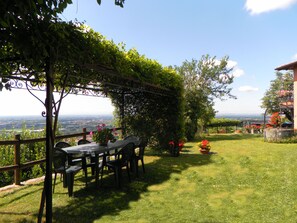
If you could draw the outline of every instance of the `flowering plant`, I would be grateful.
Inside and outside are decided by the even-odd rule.
[[[181,150],[184,146],[185,142],[183,140],[179,140],[178,146],[180,149]]]
[[[248,125],[244,126],[244,130],[245,129],[247,133],[259,132],[260,133],[262,128],[264,127],[260,124],[250,124],[252,125]]]
[[[107,144],[109,140],[110,141],[114,141],[115,139],[115,137],[113,133],[115,132],[115,129],[111,129],[106,126],[106,124],[102,123],[101,123],[96,127],[97,129],[97,131],[89,133],[91,134],[93,140],[98,143],[103,144]]]
[[[169,145],[172,147],[177,147],[179,150],[180,152],[184,146],[185,143],[184,140],[180,139],[182,140],[179,140],[177,144],[172,140],[169,142]]]
[[[202,139],[202,141],[198,143],[198,148],[199,146],[200,150],[210,150],[211,149],[211,145],[210,145],[209,141],[204,139],[203,141]]]
[[[281,118],[279,114],[279,112],[276,112],[272,114],[270,118],[269,123],[270,124],[275,127],[279,127],[281,123]]]

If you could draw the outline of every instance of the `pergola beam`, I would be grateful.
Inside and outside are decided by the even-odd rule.
[[[70,83],[65,86],[71,89],[70,93],[76,94],[87,95],[82,92],[86,90],[93,93],[89,94],[92,96],[100,96],[98,92],[106,93],[106,91],[111,92],[115,92],[120,91],[121,93],[123,89],[128,89],[135,92],[144,92],[162,96],[173,96],[173,92],[169,89],[164,87],[155,85],[147,82],[137,80],[133,78],[123,76],[119,74],[115,71],[110,68],[105,67],[101,65],[85,65],[83,69],[92,70],[97,77],[91,78],[85,78],[79,77],[79,78],[74,75],[69,75],[70,78],[83,80],[89,84],[84,85],[78,84],[81,82],[76,82],[77,84]],[[45,88],[45,83],[39,80],[34,78],[34,75],[26,76],[26,73],[17,73],[12,75],[6,76],[5,78],[12,80],[34,83],[35,87],[36,88],[31,90],[46,90],[39,87],[42,86]],[[11,83],[11,88],[22,88],[22,84],[20,84],[16,83]],[[110,81],[104,77],[111,77],[114,78]],[[58,90],[54,89],[55,92],[59,92]],[[94,78],[97,79],[95,83]]]

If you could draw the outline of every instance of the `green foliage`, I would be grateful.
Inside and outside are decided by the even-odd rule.
[[[124,101],[121,101],[118,94],[110,95],[117,108],[116,116],[119,120],[121,114],[119,108],[124,105],[124,117],[123,121],[127,134],[149,137],[151,146],[162,151],[168,149],[168,142],[172,140],[177,141],[184,137],[183,106],[183,98],[167,97],[162,97],[149,93],[139,93],[137,94],[126,95]],[[182,95],[178,91],[177,94]],[[180,90],[182,90],[181,86]]]
[[[21,161],[19,162],[24,163],[45,158],[45,142],[36,142],[38,143],[22,144],[20,150],[21,158],[20,156]],[[2,131],[0,136],[0,140],[13,140],[16,134],[20,134],[22,139],[29,139],[40,138],[45,136],[45,131],[39,132],[35,132],[33,128],[31,129],[27,129],[25,124],[20,132],[13,131],[9,132]],[[14,164],[14,145],[8,145],[6,146],[1,146],[0,151],[0,166],[9,166]],[[45,167],[44,163],[39,165],[35,165],[34,167],[30,167],[22,170],[21,175],[21,181],[44,175]],[[13,183],[13,171],[0,172],[0,187]]]
[[[210,134],[218,134],[223,133],[221,134],[229,133],[233,133],[237,132],[238,133],[242,133],[242,128],[237,128],[233,126],[227,126],[221,127],[217,126],[219,127],[208,127],[207,129],[207,133]]]
[[[270,114],[281,111],[280,102],[281,104],[282,100],[279,94],[280,90],[288,91],[292,91],[293,89],[293,73],[291,72],[282,73],[280,72],[276,72],[276,78],[270,82],[270,86],[268,90],[265,93],[262,99],[262,103],[261,107],[265,109],[267,109],[267,113]],[[284,109],[283,111],[288,119],[293,122],[293,110],[289,108],[288,109]]]
[[[154,60],[148,59],[143,55],[141,55],[134,49],[126,51],[123,45],[117,45],[112,42],[107,40],[100,34],[91,30],[87,33],[89,42],[93,38],[92,49],[95,54],[99,54],[94,57],[99,59],[106,66],[112,67],[118,71],[117,75],[126,78],[132,78],[138,80],[140,85],[146,83],[165,88],[170,89],[170,95],[154,94],[150,92],[142,91],[131,92],[131,94],[125,94],[125,97],[121,92],[111,91],[107,94],[111,98],[116,110],[116,115],[119,121],[122,117],[120,113],[122,107],[124,111],[124,120],[122,120],[125,125],[127,133],[143,136],[150,138],[151,145],[162,150],[166,149],[169,141],[173,139],[178,139],[182,138],[184,134],[183,113],[183,87],[181,77],[172,69],[163,66]],[[123,84],[124,79],[119,82],[118,78],[108,77],[108,82]]]
[[[211,122],[206,125],[209,127],[214,127],[231,126],[237,126],[241,124],[241,122],[242,121],[238,120],[223,118],[214,118],[210,121]]]
[[[234,133],[237,128],[237,126],[241,126],[242,124],[243,123],[239,120],[230,119],[224,118],[213,118],[206,126],[208,134],[209,133]]]
[[[10,28],[19,28],[20,26],[24,26],[33,21],[35,22],[41,18],[48,21],[52,20],[57,18],[58,14],[62,13],[68,6],[73,3],[72,0],[28,0],[24,1],[12,0],[2,0],[0,3],[0,23],[1,27]],[[115,5],[123,7],[125,0],[115,0]],[[101,0],[96,0],[99,5],[101,4]]]
[[[231,89],[229,86],[233,81],[233,77],[231,74],[232,69],[227,68],[228,61],[228,57],[224,57],[219,61],[214,57],[207,55],[202,57],[199,61],[192,59],[192,61],[184,61],[181,67],[176,67],[177,72],[183,77],[185,90],[185,130],[187,139],[192,141],[198,129],[198,123],[201,129],[215,116],[214,105],[214,98],[224,99],[225,97],[236,98],[230,93]]]
[[[29,0],[23,3],[12,1],[15,5],[5,1],[1,6],[9,12],[5,13],[13,12],[9,17],[10,24],[4,27],[0,41],[0,76],[1,90],[13,73],[18,73],[20,77],[30,78],[31,84],[42,86],[46,83],[45,70],[52,69],[54,74],[52,80],[56,91],[64,90],[68,93],[76,93],[85,87],[98,89],[107,92],[118,112],[125,104],[125,121],[127,130],[151,137],[151,142],[163,149],[170,140],[183,138],[184,133],[183,112],[184,104],[182,79],[173,69],[163,66],[156,61],[139,54],[134,48],[126,51],[123,44],[115,44],[82,23],[74,22],[67,23],[60,20],[57,15],[64,10],[71,1],[42,1],[35,6],[33,1]],[[115,4],[123,6],[124,0],[116,0]],[[33,14],[27,11],[33,7]],[[5,15],[0,20],[5,22]],[[25,13],[19,10],[22,6]],[[122,94],[126,94],[124,102]],[[114,87],[121,86],[121,88]]]

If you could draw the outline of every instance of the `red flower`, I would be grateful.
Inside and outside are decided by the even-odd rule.
[[[198,143],[198,147],[201,149],[205,149],[210,150],[211,147],[209,141],[207,140],[202,140],[202,141]]]
[[[208,145],[209,141],[207,140],[202,140],[201,144],[204,148],[205,147]]]
[[[276,126],[279,126],[281,122],[281,118],[278,112],[276,112],[272,114],[269,121],[269,124]]]

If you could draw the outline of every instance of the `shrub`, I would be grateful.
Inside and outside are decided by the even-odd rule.
[[[38,143],[22,144],[20,150],[21,157],[20,158],[22,163],[41,159],[45,157],[45,142],[36,142]],[[21,132],[16,132],[15,130],[11,131],[7,131],[3,130],[0,135],[0,140],[9,140],[14,139],[16,134],[21,134],[21,139],[40,138],[44,137],[45,133],[44,131],[38,132],[34,131],[34,129],[26,129],[25,123],[22,128]],[[13,165],[14,161],[14,145],[6,145],[1,147],[0,152],[0,166],[6,166]],[[45,169],[45,164],[35,165],[35,166],[24,169],[21,172],[21,181],[23,181],[31,178],[38,177],[44,175]],[[0,172],[0,186],[5,186],[13,183],[13,171]]]

